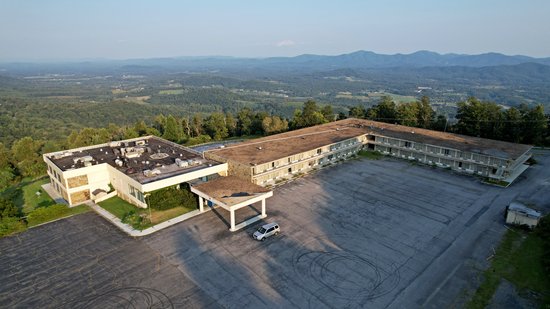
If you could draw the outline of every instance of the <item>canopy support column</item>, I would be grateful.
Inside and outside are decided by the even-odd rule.
[[[236,210],[232,209],[230,211],[230,222],[231,226],[230,231],[232,231],[232,232],[237,230],[235,226],[235,211]]]

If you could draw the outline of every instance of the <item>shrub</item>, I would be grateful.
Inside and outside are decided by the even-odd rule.
[[[0,220],[0,237],[2,237],[15,233],[23,231],[27,228],[25,222],[18,218],[14,217],[5,217]]]
[[[193,208],[197,208],[197,200],[194,194],[190,190],[188,186],[178,189],[174,186],[151,192],[149,196],[147,196],[146,201],[149,206],[154,209],[160,210],[164,210],[169,209],[176,207],[181,206],[192,209]]]
[[[211,141],[213,139],[208,135],[201,135],[197,137],[190,137],[186,143],[187,146],[191,146],[196,145],[203,144]]]
[[[121,222],[127,224],[131,225],[133,228],[137,229],[141,229],[143,224],[145,224],[144,219],[140,214],[133,210],[131,210],[122,217]]]
[[[39,224],[56,219],[70,213],[70,209],[66,205],[62,204],[56,204],[48,207],[44,207],[36,208],[35,210],[28,214],[27,219],[29,225],[32,226]]]
[[[14,204],[12,200],[7,199],[3,198],[0,198],[0,219],[8,217],[19,217],[21,216],[21,212],[19,208]]]

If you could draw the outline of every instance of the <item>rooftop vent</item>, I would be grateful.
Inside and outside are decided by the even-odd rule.
[[[159,169],[154,169],[152,170],[144,170],[143,172],[144,176],[149,177],[153,177],[162,173],[161,172]]]
[[[177,166],[182,168],[187,167],[189,166],[189,162],[186,160],[182,160],[178,158],[176,158],[175,161],[175,163]]]
[[[262,150],[262,147],[260,146],[256,148],[259,150]]]
[[[55,154],[53,155],[53,159],[61,159],[61,158],[73,155],[73,153],[72,152],[64,151],[65,152]]]

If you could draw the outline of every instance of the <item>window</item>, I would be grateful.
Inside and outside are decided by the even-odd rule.
[[[272,163],[271,167],[274,168],[275,166],[275,162],[272,162]]]
[[[131,195],[137,199],[142,202],[145,202],[143,193],[142,192],[138,190],[134,187],[130,185],[129,184],[129,189],[130,195]]]
[[[458,167],[461,168],[462,168],[462,162],[458,162]]]
[[[450,150],[448,149],[444,149],[444,155],[449,155],[450,154]]]
[[[407,141],[405,143],[405,147],[408,148],[412,147],[411,146],[411,142]]]
[[[321,149],[317,149],[317,154],[321,154],[322,150]]]
[[[288,173],[292,173],[292,168],[288,168]]]
[[[288,161],[288,163],[291,163],[291,158],[289,156]]]

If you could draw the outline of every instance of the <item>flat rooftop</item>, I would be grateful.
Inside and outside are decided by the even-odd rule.
[[[140,138],[113,142],[46,154],[47,158],[63,171],[68,171],[95,165],[106,163],[142,184],[147,183],[201,169],[221,163],[203,158],[201,154],[188,148],[154,136],[147,136]]]
[[[223,203],[229,207],[238,204],[256,197],[257,196],[269,192],[271,190],[252,183],[235,176],[228,176],[226,177],[221,177],[193,186],[196,189]]]
[[[338,142],[365,134],[370,134],[395,138],[469,152],[478,153],[506,159],[516,159],[531,149],[531,146],[449,133],[360,119],[349,118],[342,120],[256,139],[233,145],[220,149],[208,151],[225,158],[246,164],[262,164]]]

